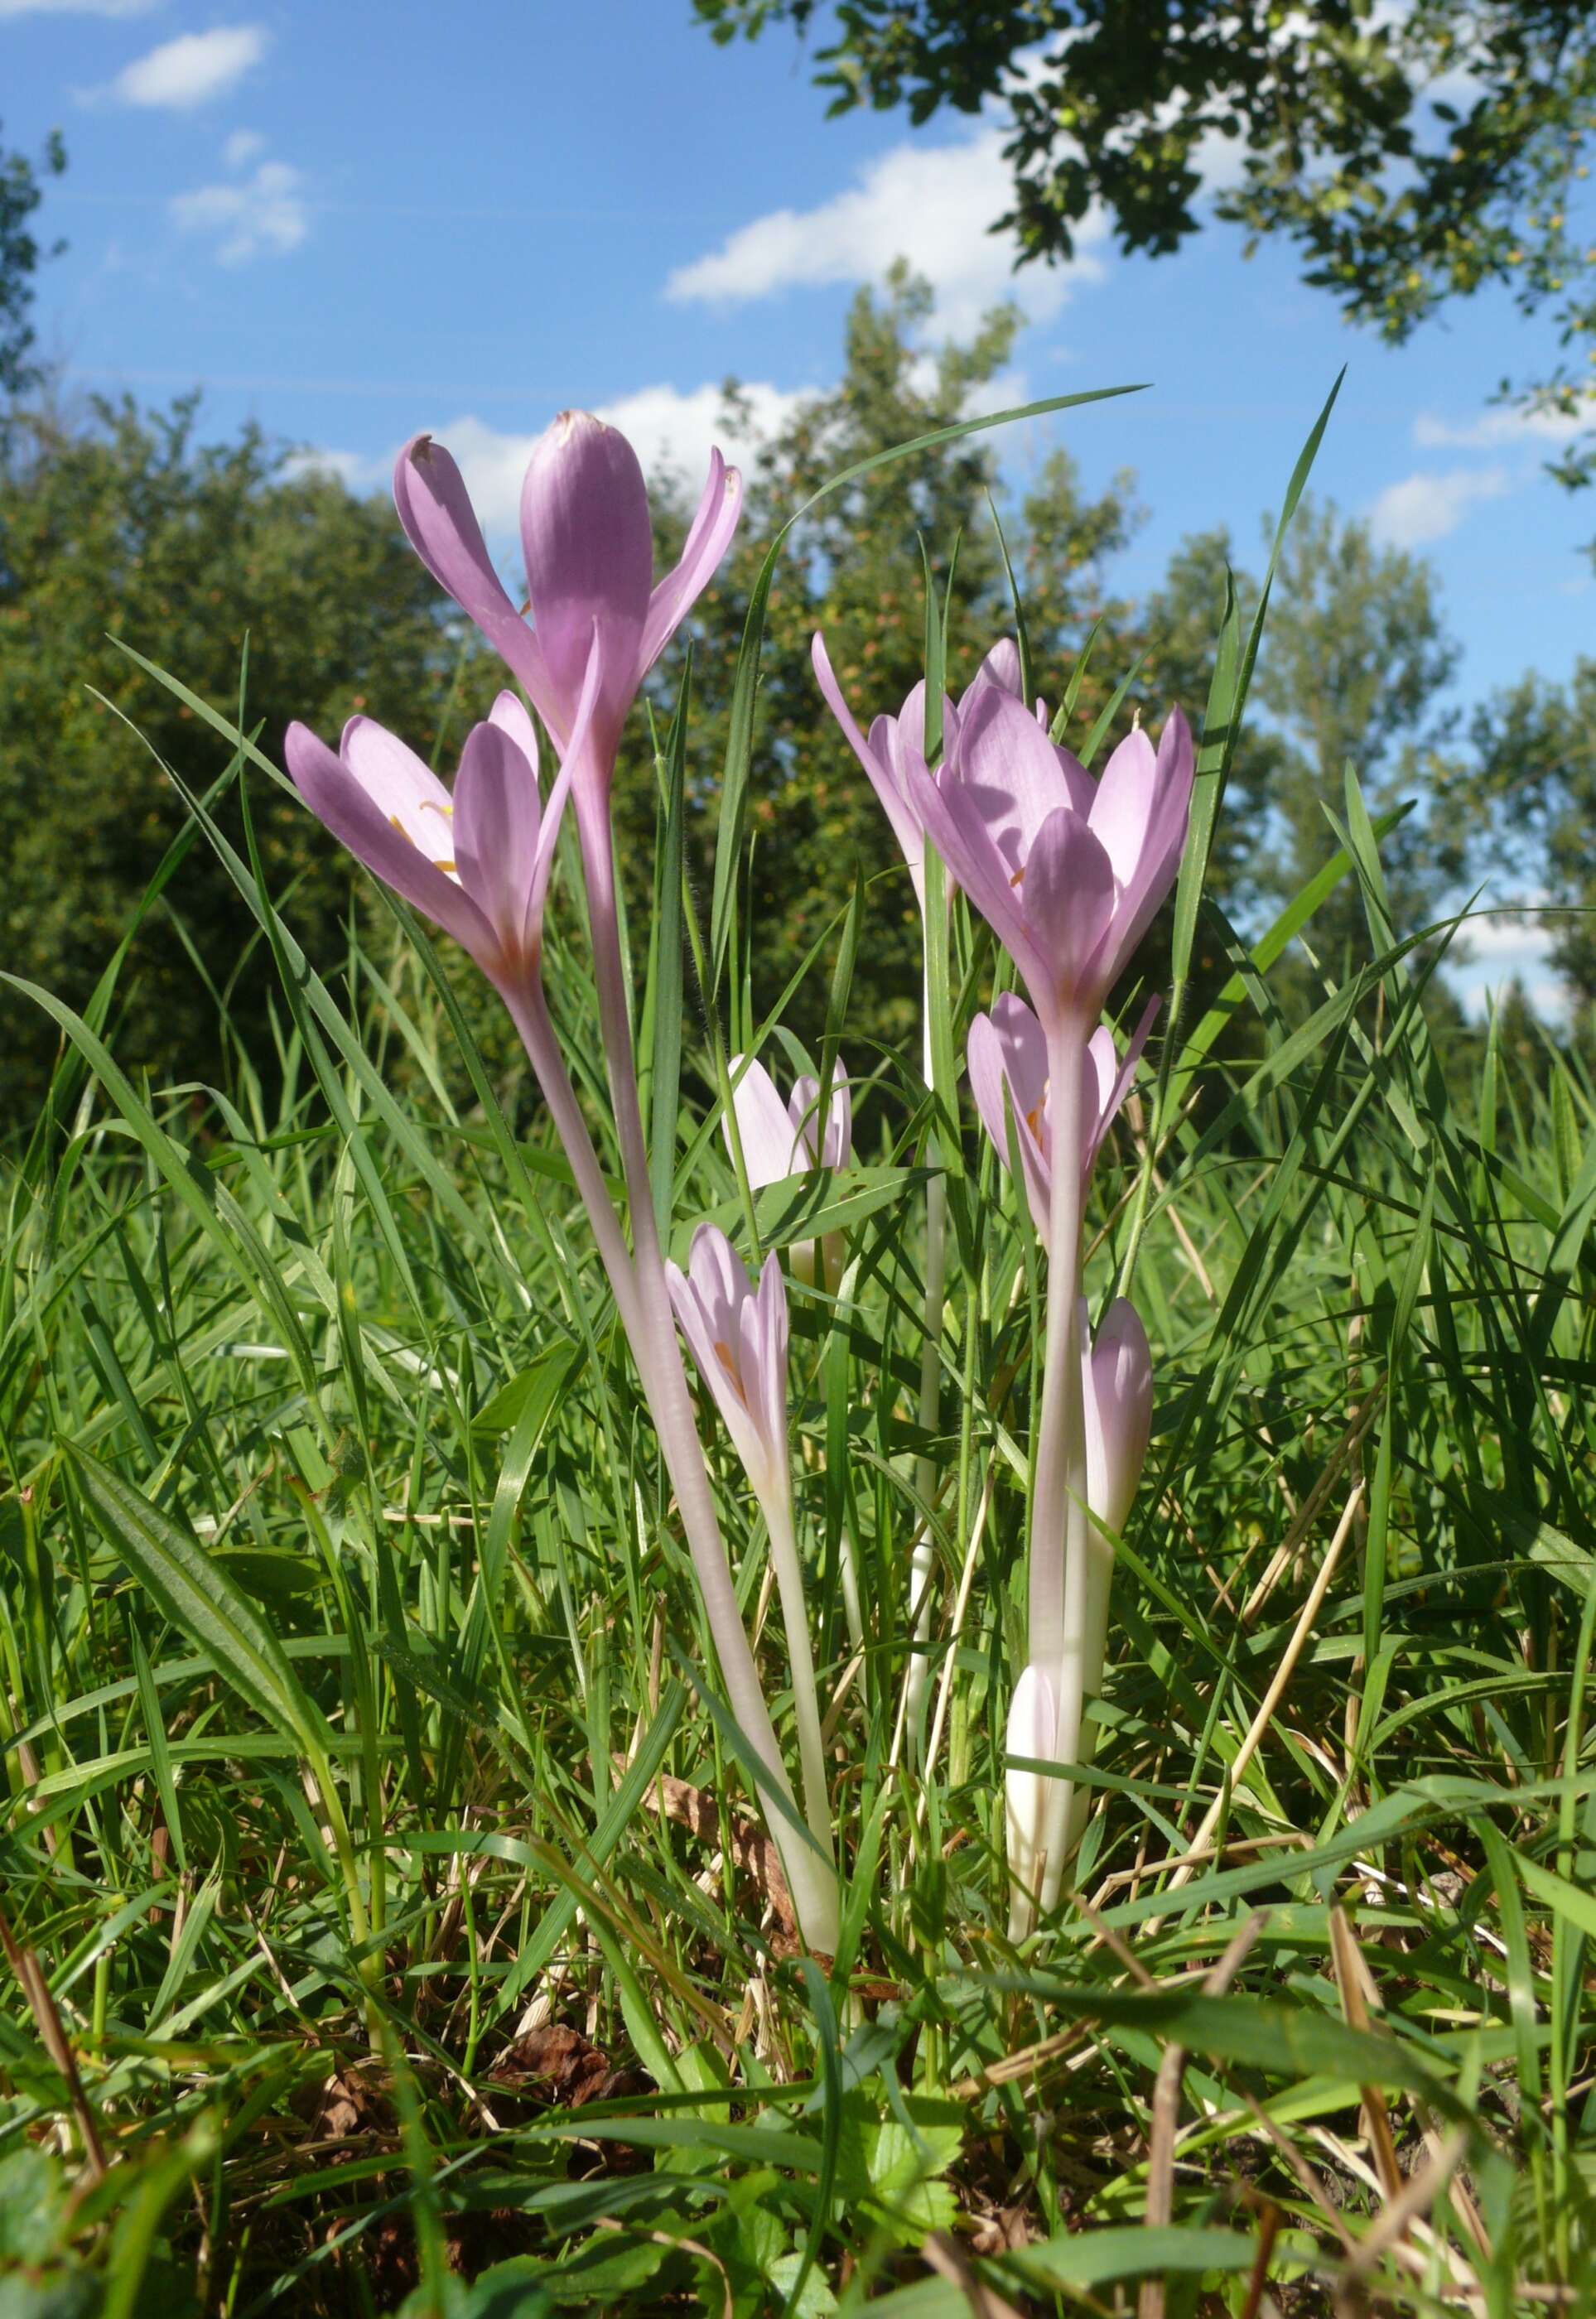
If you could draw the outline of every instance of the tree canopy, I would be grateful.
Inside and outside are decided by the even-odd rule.
[[[59,135],[50,136],[38,164],[0,144],[0,394],[15,395],[35,383],[36,374],[27,359],[35,339],[30,320],[35,270],[43,253],[31,223],[43,196],[40,176],[59,174],[65,167],[65,150]]]
[[[963,0],[838,0],[813,62],[833,109],[902,107],[919,124],[945,107],[1006,115],[1013,205],[993,224],[1014,228],[1023,261],[1066,259],[1088,213],[1105,212],[1124,250],[1169,254],[1200,229],[1202,201],[1251,236],[1280,234],[1297,248],[1306,281],[1330,293],[1348,316],[1399,341],[1447,302],[1495,282],[1552,324],[1558,353],[1535,377],[1503,385],[1528,404],[1583,415],[1596,356],[1596,257],[1582,188],[1596,113],[1596,7],[1588,0],[1325,0],[1291,10],[1273,1],[1015,0],[973,8]],[[802,35],[823,16],[816,0],[694,0],[695,12],[721,42],[786,23]],[[1596,435],[1571,441],[1554,471],[1572,484],[1596,473]]]

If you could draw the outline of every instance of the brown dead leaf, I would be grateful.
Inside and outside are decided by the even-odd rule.
[[[591,2101],[644,2091],[652,2082],[636,2068],[615,2068],[609,2055],[568,2024],[553,2022],[532,2028],[505,2049],[488,2073],[488,2082],[499,2092],[525,2097],[544,2106],[575,2109]]]

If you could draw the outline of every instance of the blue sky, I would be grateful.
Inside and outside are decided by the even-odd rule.
[[[985,231],[1005,185],[995,123],[949,117],[912,133],[898,115],[828,119],[789,30],[720,50],[690,20],[688,0],[475,0],[200,6],[193,0],[0,0],[0,104],[7,144],[31,149],[59,124],[71,159],[42,216],[71,246],[41,277],[41,344],[84,389],[125,386],[150,401],[200,384],[210,429],[226,434],[246,418],[338,458],[354,482],[379,479],[403,438],[430,427],[460,453],[496,535],[505,532],[527,441],[566,403],[601,408],[635,435],[646,461],[702,458],[719,382],[735,372],[766,417],[834,376],[847,300],[901,252],[932,277],[951,329],[1011,292],[1029,316],[1015,354],[1014,400],[1138,379],[1150,393],[1019,431],[1006,454],[1016,479],[1059,439],[1078,455],[1088,488],[1131,466],[1150,519],[1112,580],[1129,590],[1154,580],[1181,534],[1223,522],[1255,562],[1259,513],[1276,501],[1336,370],[1350,368],[1315,484],[1438,565],[1470,698],[1533,665],[1561,677],[1592,637],[1591,509],[1540,475],[1549,444],[1486,402],[1502,374],[1549,358],[1545,338],[1498,297],[1474,301],[1399,351],[1348,329],[1278,249],[1243,260],[1239,235],[1216,227],[1175,260],[1126,260],[1090,230],[1072,270],[1008,276],[1008,252]],[[1487,929],[1477,982],[1520,962],[1517,933]]]

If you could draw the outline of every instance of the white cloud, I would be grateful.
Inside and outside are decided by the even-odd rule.
[[[268,42],[264,26],[248,24],[182,35],[153,50],[124,68],[104,92],[117,101],[140,107],[191,110],[230,91],[263,58]]]
[[[224,164],[230,169],[242,168],[266,151],[266,140],[260,132],[248,130],[238,130],[229,137],[223,149]]]
[[[351,492],[364,494],[388,478],[392,463],[353,452],[311,447],[291,454],[284,463],[284,475],[290,481],[309,475],[329,475],[342,483]]]
[[[1421,413],[1413,425],[1413,441],[1423,447],[1488,448],[1564,443],[1596,422],[1596,397],[1587,397],[1579,411],[1573,415],[1555,410],[1524,411],[1510,409],[1493,410],[1467,421],[1455,423],[1433,413]]]
[[[1473,1020],[1483,1017],[1488,1001],[1499,998],[1507,986],[1515,980],[1521,984],[1538,1015],[1553,1024],[1567,1020],[1569,990],[1551,969],[1552,934],[1536,916],[1536,898],[1532,897],[1523,908],[1483,912],[1469,918],[1461,931],[1460,941],[1466,943],[1468,956],[1447,971],[1465,1012]]]
[[[812,210],[776,210],[735,230],[717,249],[672,272],[665,295],[675,302],[737,303],[770,296],[790,287],[877,281],[899,257],[933,284],[942,327],[954,336],[967,335],[994,304],[1012,297],[1032,320],[1047,320],[1063,306],[1078,282],[1100,280],[1105,268],[1094,251],[1108,239],[1107,221],[1094,212],[1077,232],[1077,257],[1067,266],[1013,270],[1014,239],[987,230],[1012,199],[1011,171],[1003,156],[1003,131],[987,126],[959,143],[933,147],[916,141],[899,144],[870,164],[852,188]]]
[[[1454,532],[1474,503],[1503,495],[1511,486],[1508,471],[1500,465],[1478,470],[1459,468],[1432,474],[1417,473],[1383,491],[1370,512],[1371,528],[1378,543],[1403,550],[1430,544]]]
[[[83,14],[108,18],[126,18],[147,13],[161,4],[161,0],[0,0],[0,21],[18,18],[30,14]]]
[[[214,238],[218,262],[232,266],[269,252],[283,254],[302,243],[308,230],[308,209],[302,192],[302,173],[281,161],[266,161],[242,182],[206,185],[172,198],[169,214],[181,230]]]

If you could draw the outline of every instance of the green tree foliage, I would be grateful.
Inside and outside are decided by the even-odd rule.
[[[252,428],[226,446],[200,444],[189,400],[162,416],[99,402],[81,428],[40,413],[14,427],[0,473],[0,942],[8,966],[81,1006],[129,924],[139,896],[185,815],[162,764],[194,791],[206,789],[228,764],[217,738],[116,647],[120,637],[209,699],[236,707],[248,639],[246,717],[275,754],[288,720],[299,716],[334,735],[346,715],[367,707],[429,750],[453,662],[437,623],[437,594],[383,503],[355,499],[332,477],[297,470]],[[235,895],[202,841],[141,933],[122,979],[118,1051],[124,1064],[187,1079],[212,1076],[220,1067],[218,1008],[203,976],[215,977],[240,1028],[259,1032],[273,979],[257,957],[244,973],[245,933]],[[274,889],[300,880],[294,923],[331,947],[350,892],[347,870],[297,802],[254,781],[250,790]],[[0,1117],[16,1117],[41,1087],[55,1044],[54,1028],[19,999],[0,997]]]
[[[1168,254],[1199,229],[1205,168],[1219,145],[1236,164],[1212,193],[1213,212],[1254,235],[1280,234],[1297,247],[1306,281],[1330,293],[1348,315],[1398,341],[1449,299],[1504,284],[1524,311],[1551,320],[1561,355],[1520,398],[1577,414],[1585,402],[1596,319],[1596,263],[1582,189],[1596,111],[1596,15],[1588,0],[1419,0],[1395,10],[1373,0],[1325,0],[1296,11],[1263,0],[1151,8],[1118,0],[1017,0],[974,8],[963,0],[840,0],[832,39],[816,51],[816,82],[832,94],[832,109],[904,107],[917,124],[947,105],[967,113],[989,104],[1008,114],[1014,206],[997,223],[1014,226],[1025,259],[1066,258],[1088,212],[1105,209],[1125,249]],[[785,21],[803,34],[818,14],[815,0],[694,0],[695,12],[721,42]],[[1596,473],[1596,435],[1573,444],[1555,470],[1572,483]]]
[[[65,149],[58,134],[49,138],[40,162],[32,163],[23,154],[0,149],[0,394],[14,395],[35,383],[37,373],[27,360],[35,338],[29,320],[32,297],[32,277],[43,254],[30,222],[43,196],[39,176],[59,175],[66,166]]]
[[[1565,686],[1531,674],[1481,706],[1471,721],[1474,757],[1465,780],[1453,785],[1460,820],[1476,835],[1473,853],[1480,873],[1494,870],[1490,898],[1501,903],[1510,898],[1501,874],[1505,870],[1512,896],[1548,905],[1553,961],[1585,1010],[1596,1004],[1596,660],[1582,657]]]
[[[1271,602],[1267,646],[1258,666],[1258,698],[1285,744],[1267,784],[1267,832],[1256,872],[1263,891],[1278,902],[1298,890],[1339,843],[1324,809],[1341,817],[1345,768],[1354,767],[1372,813],[1409,802],[1420,806],[1387,836],[1381,849],[1397,924],[1414,931],[1464,871],[1456,823],[1422,805],[1453,777],[1453,718],[1440,704],[1458,665],[1458,647],[1446,629],[1434,569],[1420,558],[1376,545],[1365,521],[1342,518],[1333,506],[1305,499],[1294,520]],[[1367,933],[1357,889],[1348,881],[1319,916],[1311,938],[1315,952],[1337,979],[1367,952]]]

